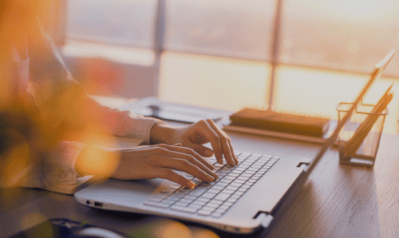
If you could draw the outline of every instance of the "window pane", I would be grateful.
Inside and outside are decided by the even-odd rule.
[[[393,0],[299,0],[284,0],[283,8],[281,53],[280,57],[283,63],[304,65],[324,67],[371,73],[373,66],[393,48],[399,48],[399,19],[396,15],[399,11],[399,1]],[[399,76],[399,57],[397,54],[386,70],[386,74]]]
[[[176,50],[180,51],[241,58],[263,60],[269,60],[270,56],[272,24],[275,9],[274,4],[275,0],[253,0],[249,1],[241,0],[205,0],[197,1],[175,0],[168,0],[166,8],[167,12],[166,31],[165,47],[169,50]]]
[[[248,107],[263,108],[267,102],[267,96],[269,81],[267,79],[270,74],[270,65],[265,63],[243,60],[187,54],[169,52],[165,52],[162,57],[159,94],[161,99],[172,102],[236,111],[244,107]]]
[[[105,43],[140,46],[141,47],[152,47],[153,43],[154,16],[156,8],[157,0],[120,0],[116,1],[112,0],[68,0],[67,23],[67,37],[70,39],[87,40]]]
[[[299,114],[325,116],[325,117],[337,119],[337,113],[336,108],[340,102],[353,102],[369,78],[369,75],[352,74],[354,73],[333,72],[329,70],[316,70],[303,67],[287,66],[279,66],[277,69],[274,108],[277,111],[282,111]],[[366,103],[375,104],[387,89],[393,82],[393,78],[382,78],[375,82],[363,100]],[[391,133],[397,133],[397,118],[399,107],[399,102],[395,96],[387,108],[389,112],[385,120],[384,132]],[[392,90],[395,95],[399,95],[399,85],[395,85]]]

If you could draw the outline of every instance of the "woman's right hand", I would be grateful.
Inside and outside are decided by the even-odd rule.
[[[119,159],[118,163],[112,163],[114,168],[112,174],[109,175],[113,178],[124,180],[140,179],[163,178],[182,185],[186,187],[193,187],[194,183],[172,170],[182,171],[187,173],[204,181],[210,182],[218,178],[217,174],[211,171],[215,168],[210,164],[196,152],[192,149],[183,147],[179,144],[175,145],[157,144],[159,145],[140,146],[122,150],[103,152],[108,153],[116,153],[120,156],[104,156],[108,159],[112,157]],[[81,175],[93,174],[94,171],[90,171],[90,165],[94,163],[98,166],[99,156],[96,156],[88,150],[88,152],[81,153],[80,158],[76,164],[76,168]],[[92,162],[82,162],[93,157],[98,159]]]
[[[158,144],[160,145],[141,146],[120,151],[120,158],[119,165],[112,176],[113,178],[126,180],[135,179],[141,179],[160,178],[167,179],[187,187],[193,187],[194,183],[172,170],[182,171],[192,175],[204,181],[210,182],[218,178],[217,174],[211,171],[215,168],[210,164],[196,152],[192,149],[183,147],[179,145],[172,145]]]

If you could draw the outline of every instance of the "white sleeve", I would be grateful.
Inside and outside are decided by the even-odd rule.
[[[21,180],[18,186],[30,188],[40,188],[61,193],[69,194],[73,194],[76,188],[79,184],[77,180],[79,176],[75,169],[76,160],[84,145],[80,143],[70,142],[59,142],[47,157],[41,160],[41,163],[36,163],[29,165],[29,167],[25,169],[24,173],[21,177]]]

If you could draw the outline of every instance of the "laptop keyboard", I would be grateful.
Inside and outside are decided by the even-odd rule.
[[[211,159],[211,162],[215,168],[214,172],[218,174],[219,178],[212,182],[205,182],[186,173],[180,173],[192,181],[196,186],[192,189],[174,183],[172,186],[151,195],[148,200],[144,203],[145,205],[180,211],[205,216],[210,216],[216,218],[220,217],[257,181],[280,159],[278,157],[258,154],[253,154],[246,152],[236,152],[239,163],[237,166],[231,166],[227,164],[218,164],[215,158]]]

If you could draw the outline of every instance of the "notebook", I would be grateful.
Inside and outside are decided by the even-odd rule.
[[[299,191],[302,184],[329,147],[336,141],[340,130],[348,120],[357,105],[375,80],[380,77],[383,71],[395,53],[394,49],[377,65],[370,78],[354,102],[352,107],[338,125],[332,134],[321,147],[317,155],[313,160],[301,158],[284,158],[268,155],[263,155],[246,152],[237,152],[240,164],[234,167],[227,165],[221,165],[215,164],[219,178],[217,182],[205,183],[187,174],[182,174],[192,180],[197,186],[192,190],[163,179],[152,179],[136,181],[123,181],[110,179],[104,182],[87,187],[75,193],[75,199],[80,203],[86,206],[100,209],[156,215],[205,224],[226,231],[236,233],[251,233],[262,227],[266,229],[272,224],[273,218],[282,208],[278,205]]]
[[[313,116],[309,116],[294,114],[283,113],[270,110],[262,110],[250,108],[245,108],[231,115],[230,114],[231,125],[235,126],[239,126],[265,130],[276,131],[301,135],[316,137],[323,137],[326,133],[329,127],[330,120],[326,118],[317,117]]]

